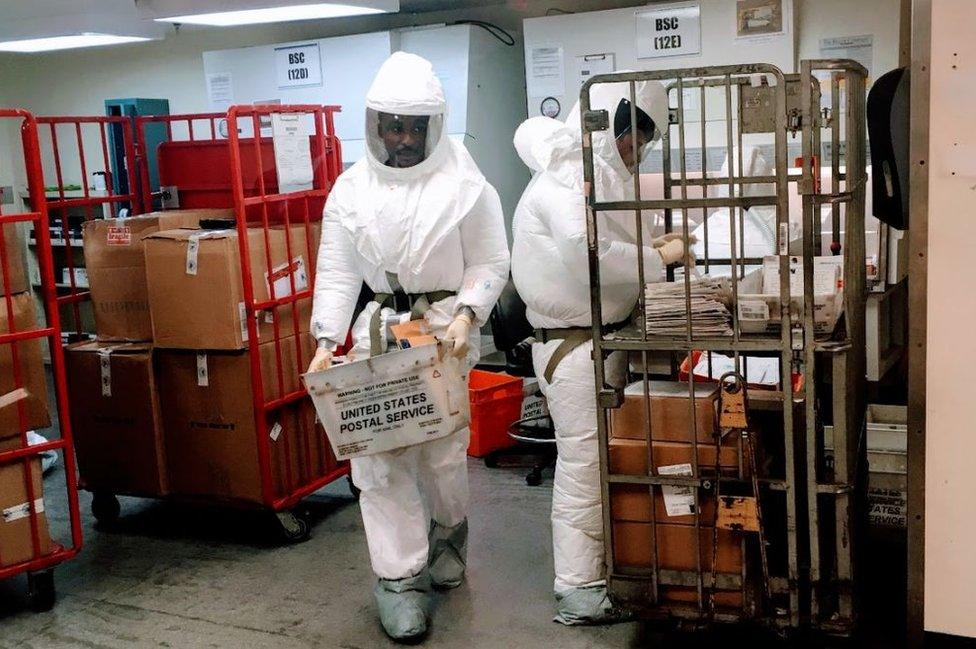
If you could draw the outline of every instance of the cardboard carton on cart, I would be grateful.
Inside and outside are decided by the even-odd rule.
[[[689,382],[652,380],[648,384],[648,390],[651,432],[655,441],[691,442],[692,424],[689,401]],[[624,401],[620,408],[610,411],[610,430],[612,438],[642,440],[647,439],[646,416],[643,381],[637,381],[625,387]],[[694,426],[700,443],[713,442],[718,419],[717,415],[718,385],[696,381],[694,385],[695,397],[695,411]]]
[[[375,357],[334,366],[324,371],[304,375],[304,380],[336,457],[341,460],[368,455],[442,438],[467,426],[470,419],[470,408],[466,373],[458,359],[443,357],[440,345],[432,344],[394,351]]]
[[[25,467],[22,460],[0,466],[0,547],[0,568],[29,561],[35,558],[34,553],[31,519],[32,511],[36,518],[40,556],[49,555],[53,549],[44,507],[43,484],[40,460],[32,460],[30,464],[34,501],[32,507],[29,500],[25,477]],[[0,444],[0,452],[16,448],[20,444],[12,445],[8,442]]]
[[[27,430],[41,429],[51,425],[47,404],[47,387],[40,339],[32,339],[9,344],[0,344],[0,398],[16,390],[13,361],[15,349],[20,371],[20,387],[24,388],[23,398],[4,408],[0,408],[0,441],[9,438],[19,437],[21,430],[20,410],[23,410]],[[0,297],[0,334],[8,333],[14,328],[18,331],[28,331],[37,328],[33,296],[29,292],[11,296],[13,311],[13,327],[8,323],[5,297]]]
[[[120,219],[98,219],[85,222],[83,228],[83,247],[98,340],[113,341],[146,341],[152,339],[143,239],[157,232],[177,228],[198,226],[201,219],[233,218],[233,211],[228,209],[203,209],[199,210],[176,210]]]
[[[80,476],[79,485],[95,493],[134,495],[157,497],[168,493],[164,442],[151,343],[82,342],[67,347],[65,356],[72,428]]]
[[[170,489],[172,494],[218,500],[228,500],[264,505],[255,424],[255,403],[252,385],[250,356],[247,351],[205,351],[157,350],[158,375]],[[316,429],[309,415],[307,400],[303,399],[274,411],[268,416],[272,477],[275,496],[282,496],[313,478],[305,469],[325,466],[319,455],[323,447],[314,440]],[[278,399],[299,389],[299,369],[311,359],[312,345],[311,336],[301,335],[301,358],[297,355],[294,336],[280,339],[283,384],[279,387],[275,343],[270,341],[259,345],[265,399]]]
[[[180,349],[239,350],[248,346],[248,335],[237,229],[212,230],[176,229],[156,233],[147,237],[145,248],[149,298],[154,342],[159,348]],[[305,224],[293,225],[289,228],[292,258],[288,258],[286,234],[284,226],[275,226],[269,229],[267,242],[271,252],[271,266],[267,262],[264,229],[248,228],[248,246],[251,277],[255,301],[269,301],[273,284],[276,299],[292,295],[292,278],[297,292],[309,290],[315,259],[305,259],[317,251],[320,227],[317,223],[310,226],[312,241],[308,247]],[[280,336],[294,335],[292,304],[278,307]],[[258,316],[258,335],[261,340],[270,340],[274,334],[272,312],[268,310]],[[311,298],[298,301],[298,326],[300,333],[309,331],[311,315]]]
[[[9,276],[5,277],[0,266],[0,296],[25,292],[29,289],[26,268],[24,262],[24,242],[23,232],[18,223],[10,223],[3,226],[4,244],[4,252],[8,266]]]

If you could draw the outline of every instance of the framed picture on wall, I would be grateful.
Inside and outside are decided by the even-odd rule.
[[[783,0],[736,0],[736,38],[762,38],[786,33],[787,22],[784,16]]]

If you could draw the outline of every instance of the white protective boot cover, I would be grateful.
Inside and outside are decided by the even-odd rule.
[[[598,444],[596,391],[591,343],[586,343],[566,356],[555,371],[551,385],[539,378],[555,427],[558,453],[553,488],[552,527],[555,576],[554,587],[559,608],[557,620],[569,624],[604,622],[612,612],[604,597],[595,597],[591,587],[605,585],[605,562]],[[533,346],[533,363],[539,377],[561,341],[551,341]],[[621,387],[624,382],[625,356],[617,354],[610,357],[606,363],[608,382]],[[572,595],[575,589],[587,589],[586,594]]]

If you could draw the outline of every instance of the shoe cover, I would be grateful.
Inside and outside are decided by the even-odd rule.
[[[554,621],[567,625],[589,625],[610,624],[627,621],[631,616],[614,607],[609,598],[606,586],[602,584],[592,586],[578,587],[555,593],[557,604],[557,614]]]
[[[427,631],[427,618],[429,609],[431,584],[429,574],[425,571],[418,575],[398,580],[379,579],[374,591],[381,623],[387,635],[393,640],[408,640],[420,637]]]
[[[467,519],[452,527],[445,527],[433,521],[429,536],[430,557],[429,562],[429,572],[433,585],[438,588],[454,588],[460,585],[463,580],[466,566],[466,556],[468,529]]]

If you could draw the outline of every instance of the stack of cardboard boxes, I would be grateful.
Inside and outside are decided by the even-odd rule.
[[[50,424],[41,339],[33,339],[0,346],[0,396],[7,405],[0,407],[0,453],[20,448],[22,444],[22,433],[30,430],[47,428]],[[51,542],[44,512],[43,485],[39,460],[30,461],[34,502],[32,508],[29,500],[24,461],[0,465],[0,546],[0,567],[21,563],[34,558],[31,510],[36,514],[39,549],[42,555],[51,552]],[[16,224],[5,224],[3,228],[6,271],[0,266],[0,335],[38,329],[34,300],[30,292],[24,261],[24,238]]]
[[[263,503],[257,430],[268,431],[273,496],[283,496],[327,469],[327,445],[307,398],[291,402],[300,387],[300,374],[311,358],[310,297],[257,314],[258,357],[252,367],[237,230],[231,223],[213,225],[207,221],[233,218],[228,210],[197,210],[162,213],[118,221],[93,221],[86,226],[84,238],[99,340],[69,347],[69,382],[82,485],[89,490],[150,496],[172,496]],[[318,249],[318,226],[292,225],[288,242],[284,226],[272,227],[266,244],[263,228],[250,228],[248,245],[255,301],[269,301],[273,282],[276,299],[309,289],[308,251]],[[251,369],[260,371],[264,402],[283,399],[290,403],[268,413],[267,422],[257,421]]]
[[[615,557],[618,569],[651,570],[656,555],[659,569],[665,571],[696,571],[698,563],[695,556],[695,517],[692,513],[691,493],[680,488],[656,487],[652,490],[643,485],[613,484],[609,493]],[[717,464],[722,476],[738,477],[740,458],[734,441],[727,442],[720,448],[716,447],[718,388],[716,384],[695,383],[695,413],[692,421],[688,382],[649,381],[649,420],[653,443],[650,456],[657,474],[691,475],[694,450],[691,431],[694,423],[698,442],[698,467],[701,475],[714,475]],[[611,473],[629,475],[648,475],[648,420],[643,381],[626,387],[623,406],[610,412],[609,468]],[[743,560],[740,533],[719,529],[715,535],[716,509],[715,497],[702,492],[699,496],[701,567],[707,573],[712,571],[714,545],[717,572],[741,575]],[[697,602],[697,587],[661,586],[662,602]],[[740,591],[715,592],[715,602],[717,606],[742,607]]]

